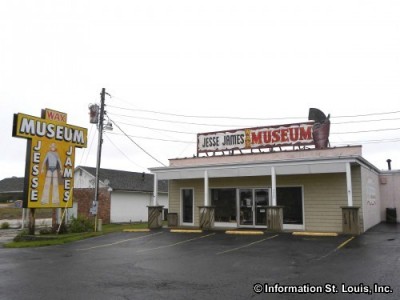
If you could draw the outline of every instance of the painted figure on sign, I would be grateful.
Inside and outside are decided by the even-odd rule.
[[[42,205],[46,205],[49,204],[50,198],[50,189],[51,191],[51,202],[54,204],[59,204],[59,188],[58,190],[59,182],[59,174],[62,175],[62,166],[59,155],[57,151],[56,144],[52,143],[50,146],[50,150],[48,151],[42,164],[41,171],[43,173],[45,172],[45,168],[47,169],[46,174],[45,182],[42,195],[41,202]]]

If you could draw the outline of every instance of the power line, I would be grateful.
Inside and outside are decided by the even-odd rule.
[[[143,112],[169,116],[189,118],[216,119],[227,119],[250,120],[261,120],[265,121],[269,120],[292,119],[304,119],[303,117],[267,118],[238,117],[216,116],[209,116],[193,115],[170,113],[152,110],[142,109],[141,108],[133,109],[125,107],[115,106],[108,106],[113,108],[130,111]],[[162,122],[176,124],[184,124],[213,127],[211,126],[219,127],[230,128],[237,127],[244,128],[247,127],[243,125],[233,125],[209,124],[193,122],[189,122],[176,120],[169,120],[147,117],[116,114],[110,113],[113,115],[117,116]],[[389,111],[387,112],[372,113],[362,114],[337,116],[331,119],[346,118],[352,118],[372,116],[379,116],[399,113],[400,111]],[[391,121],[398,121],[400,118],[382,118],[380,119],[357,120],[338,122],[331,122],[336,125],[340,124],[348,124],[372,122]],[[184,134],[197,134],[194,132],[180,131],[174,130],[170,130],[163,128],[159,128],[120,122],[126,125],[148,129],[152,130],[168,132]],[[344,132],[336,132],[330,133],[334,135],[350,134],[361,133],[378,132],[399,130],[400,128],[384,128],[382,129],[375,129]],[[186,143],[190,144],[195,142],[175,140],[161,139],[137,136],[135,138],[151,139],[160,141],[177,142]],[[380,141],[379,140],[371,141],[371,143]],[[131,104],[128,101],[122,101],[129,104]],[[249,128],[250,128],[255,126],[247,126]]]
[[[175,140],[165,139],[153,138],[141,136],[128,135],[128,136],[141,139],[145,139],[152,140],[168,142],[174,142],[190,144],[194,144],[197,142],[191,141]],[[344,144],[361,143],[380,142],[393,142],[400,141],[400,138],[396,139],[387,139],[377,140],[357,141],[342,141],[336,143]],[[107,134],[119,135],[123,135],[125,134],[121,134],[112,132],[107,132]],[[332,133],[330,134],[334,134],[336,133]],[[341,133],[337,133],[335,134],[339,134]]]
[[[194,115],[180,114],[164,112],[137,108],[131,108],[109,105],[108,106],[116,109],[132,111],[151,113],[170,116],[174,116],[188,118],[214,119],[224,119],[247,120],[263,121],[268,120],[277,120],[298,119],[304,119],[304,117],[278,117],[258,118],[252,117],[230,116],[224,116]],[[353,118],[358,117],[373,116],[393,114],[400,113],[400,111],[388,111],[390,112],[370,113],[366,114],[350,115],[336,116],[332,118]]]
[[[243,125],[231,125],[211,124],[206,124],[202,123],[188,122],[172,120],[164,120],[155,118],[143,117],[133,116],[129,115],[117,114],[108,112],[108,115],[124,117],[131,118],[147,120],[162,122],[168,123],[181,124],[192,125],[205,126],[212,127],[210,126],[219,127],[225,127],[223,128],[232,127],[243,127]]]
[[[142,128],[159,131],[176,133],[183,134],[193,135],[194,134],[198,134],[198,132],[193,132],[181,131],[171,130],[153,127],[146,126],[129,123],[118,121],[121,124],[134,127]],[[334,122],[330,123],[336,125],[343,124],[347,124],[362,123],[366,123],[382,121],[395,121],[400,120],[400,118],[390,118],[388,119],[366,120],[356,121]]]
[[[194,125],[198,126],[219,127],[229,128],[238,127],[255,127],[253,126],[246,126],[242,124],[241,125],[233,124],[217,124],[203,123],[191,122],[175,120],[168,120],[156,118],[146,117],[141,116],[123,115],[125,114],[108,113],[114,116],[118,116],[122,117],[139,119],[143,120],[147,120],[161,122],[179,124]],[[333,122],[331,123],[337,125],[340,124],[346,124],[363,123],[370,122],[389,121],[393,121],[400,120],[400,118],[388,118],[384,119],[376,119],[362,120],[358,120],[339,122]],[[247,119],[257,121],[261,120],[265,121],[277,119],[278,118],[266,118],[262,119],[256,118],[245,118]],[[354,117],[357,116],[340,116],[331,119],[341,118]],[[395,113],[399,113],[397,112],[379,113],[375,115],[378,115]],[[360,116],[370,116],[374,114],[366,114],[364,115],[357,115]],[[300,119],[297,117],[285,118],[288,119]],[[179,133],[189,133],[187,132],[176,132]],[[230,117],[225,117],[225,119],[230,119]],[[153,127],[149,129],[154,129]]]
[[[395,121],[400,120],[400,118],[388,118],[386,119],[376,119],[360,120],[354,121],[336,122],[331,122],[331,124],[337,125],[341,124],[362,123],[376,122],[385,121]]]
[[[126,158],[132,163],[136,166],[141,168],[142,169],[146,169],[146,168],[136,163],[129,158],[122,150],[118,148],[112,140],[108,137],[108,133],[106,132],[107,134],[105,136],[112,145]]]
[[[206,115],[208,116],[200,115],[191,115],[181,114],[171,113],[156,111],[152,110],[127,108],[109,105],[107,106],[110,107],[118,109],[131,111],[144,112],[158,114],[170,116],[182,117],[187,118],[191,118],[212,119],[227,119],[248,120],[256,120],[263,121],[266,119],[264,118],[244,117],[234,116],[236,117],[220,116],[212,116]],[[271,120],[293,119],[301,119],[304,117],[275,117],[273,118],[267,118]]]
[[[194,132],[189,132],[179,131],[163,129],[159,128],[151,127],[140,125],[133,124],[119,121],[117,121],[121,124],[127,125],[129,126],[143,128],[152,130],[168,132],[183,134],[190,134],[188,135],[198,134]]]
[[[193,144],[197,142],[189,141],[178,140],[166,139],[154,138],[142,136],[128,135],[130,137],[142,139],[152,140],[168,142],[174,142],[178,143]],[[125,135],[127,134],[122,134],[110,132],[107,134],[120,135]]]
[[[212,125],[195,123],[178,121],[161,120],[157,119],[150,118],[140,117],[128,116],[133,118],[144,119],[154,120],[164,122],[173,123],[190,124],[195,125],[212,126],[227,127],[231,127],[235,126],[238,127],[241,125]],[[400,128],[387,128],[385,129],[375,129],[359,131],[347,132],[334,132],[330,134],[343,134],[362,133],[371,132],[388,131],[399,130]],[[140,127],[155,130],[171,132],[187,134],[197,134],[195,133],[189,132],[185,132],[169,130],[143,126],[139,125],[135,125],[127,123],[125,123],[126,125]],[[123,115],[118,115],[120,116],[129,117]],[[115,115],[117,114],[113,114],[111,115]],[[183,141],[178,141],[181,142]]]
[[[395,114],[400,112],[400,111],[391,111],[389,112],[373,113],[365,114],[353,115],[337,116],[334,118],[347,118],[362,117],[369,116],[380,115]]]
[[[359,143],[365,144],[366,143],[376,143],[380,142],[384,143],[389,142],[395,142],[400,141],[400,137],[399,139],[388,139],[376,140],[356,141],[341,141],[336,143],[344,145]],[[189,145],[192,144],[196,144],[196,142],[194,141],[187,141],[177,140],[163,139],[146,137],[142,136],[138,136],[128,135],[130,137],[142,139],[153,140],[165,142],[171,142],[184,143]],[[108,132],[108,134],[119,135],[125,135],[123,134],[115,133],[111,132]]]
[[[114,122],[114,121],[110,119],[110,120],[123,134],[139,148],[150,157],[154,160],[161,164],[161,165],[165,167],[167,166],[153,156],[143,148],[137,143],[128,135],[121,129],[119,125]]]
[[[366,130],[359,131],[347,132],[342,132],[330,133],[333,134],[345,134],[362,133],[376,132],[385,131],[389,131],[400,130],[400,128],[385,128],[387,129],[382,129]]]
[[[91,130],[90,136],[89,134],[89,140],[90,138],[91,137],[91,143],[90,141],[89,149],[88,149],[84,163],[85,166],[87,161],[87,160],[92,148],[93,143],[95,139],[96,131],[91,129],[94,127],[92,123],[90,130]],[[80,164],[82,165],[82,161],[83,157],[82,155],[81,162]],[[93,134],[92,138],[91,135],[91,134],[92,132]]]
[[[79,165],[82,165],[82,161],[85,156],[87,146],[86,148],[83,148],[83,151],[81,156],[81,160],[79,161]],[[89,142],[90,138],[90,134],[92,133],[92,126],[90,126],[89,131],[88,138],[87,142]]]
[[[335,142],[331,142],[339,145],[343,145],[358,144],[362,144],[379,143],[385,143],[400,142],[400,138],[396,138],[394,139],[382,139],[374,140],[356,141],[349,141]]]

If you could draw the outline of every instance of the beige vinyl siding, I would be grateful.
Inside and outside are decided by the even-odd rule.
[[[278,173],[276,176],[277,187],[289,187],[300,186],[303,190],[303,220],[306,231],[342,232],[342,213],[341,206],[348,206],[347,199],[346,173],[331,173],[329,174],[293,175],[280,176]],[[198,206],[204,205],[204,179],[193,179],[191,180],[170,180],[169,191],[169,206],[170,212],[174,212],[180,214],[180,188],[194,188],[195,202],[194,218],[195,226],[198,226],[199,218]],[[220,178],[209,178],[209,188],[220,188],[227,187],[234,188],[251,187],[255,188],[260,187],[271,187],[271,176],[256,176],[252,177]],[[352,167],[353,202],[354,206],[361,206],[361,172],[360,167]],[[360,218],[362,226],[362,214],[360,210]]]
[[[194,216],[193,214],[194,222],[194,226],[199,226],[199,208],[197,207],[204,205],[204,179],[193,179],[191,180],[169,180],[169,213],[178,213],[179,224],[181,224],[181,206],[180,208],[181,202],[181,189],[194,189]]]
[[[332,173],[328,174],[297,175],[283,176],[277,175],[277,187],[290,186],[303,186],[304,224],[306,231],[311,231],[342,232],[342,206],[348,206],[347,199],[346,173]],[[361,183],[360,168],[355,166],[352,170],[353,200],[354,206],[361,206]]]
[[[346,180],[345,173],[335,173],[333,174],[327,174],[305,175],[300,176],[294,175],[277,177],[277,186],[289,186],[300,185],[303,187],[304,215],[303,215],[305,230],[309,231],[338,232],[342,230],[342,217],[341,206],[347,205]]]
[[[346,173],[331,173],[329,174],[296,175],[284,176],[277,176],[277,186],[294,186],[299,185],[303,186],[304,206],[304,223],[306,231],[342,232],[342,211],[341,206],[348,206],[347,197]],[[353,201],[353,206],[361,206],[361,176],[359,166],[352,169],[352,179]],[[362,226],[361,213],[360,213],[360,221]]]

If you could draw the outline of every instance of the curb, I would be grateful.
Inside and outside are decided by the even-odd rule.
[[[150,232],[150,229],[123,229],[123,232]]]
[[[262,231],[256,231],[254,230],[250,231],[246,231],[240,230],[242,231],[234,230],[229,230],[225,231],[225,234],[240,235],[264,235],[264,232]]]
[[[204,230],[196,229],[171,229],[170,232],[173,233],[202,233],[203,231]]]
[[[299,236],[311,236],[328,237],[334,237],[338,236],[338,233],[332,232],[293,232],[292,235]]]

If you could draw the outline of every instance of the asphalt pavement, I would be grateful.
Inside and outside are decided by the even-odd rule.
[[[111,234],[64,245],[39,248],[13,249],[0,248],[0,299],[195,299],[400,299],[400,285],[398,277],[400,273],[400,224],[392,225],[380,224],[361,236],[313,237],[292,235],[288,233],[267,233],[255,236],[229,235],[219,231],[196,233],[172,233],[166,229],[135,233],[124,232]]]

